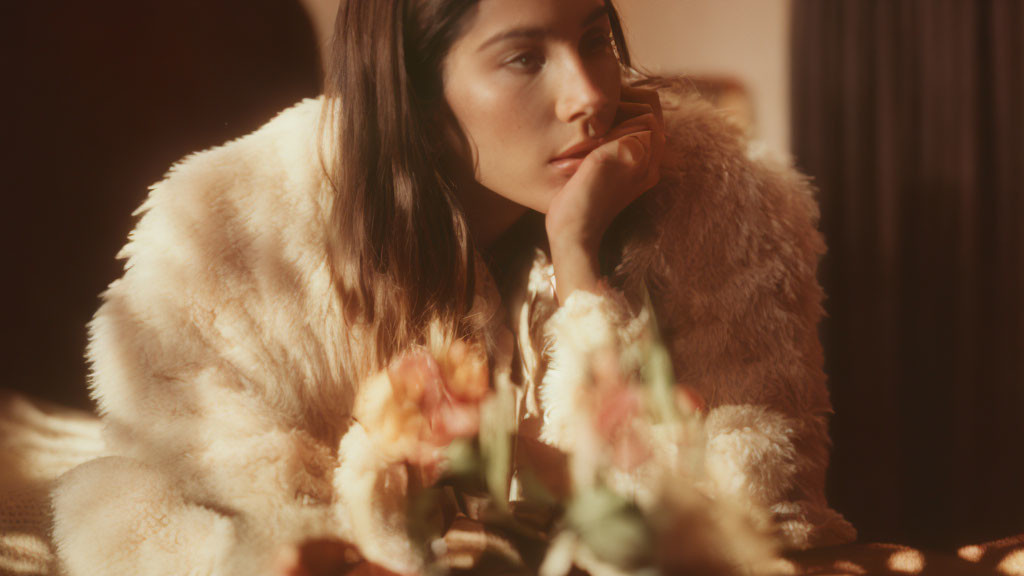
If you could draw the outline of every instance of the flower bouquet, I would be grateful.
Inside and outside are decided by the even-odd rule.
[[[429,475],[432,481],[410,499],[410,538],[420,543],[430,572],[537,574],[548,576],[589,573],[595,576],[629,574],[734,574],[764,567],[773,554],[773,543],[750,524],[750,510],[740,502],[714,501],[706,495],[703,467],[703,401],[696,392],[675,383],[670,356],[660,338],[648,297],[641,317],[647,319],[642,337],[623,346],[598,349],[590,354],[581,402],[572,407],[573,449],[567,453],[537,445],[519,431],[517,395],[511,387],[482,385],[486,372],[470,370],[452,378],[453,390],[473,390],[473,394],[454,392],[479,407],[474,425],[460,426]],[[470,358],[460,345],[455,356]],[[480,367],[481,359],[467,364]]]
[[[377,447],[390,452],[389,459],[405,462],[400,480],[407,487],[406,536],[420,556],[425,574],[539,574],[543,576],[590,575],[744,574],[773,557],[773,545],[752,526],[740,503],[712,500],[703,490],[703,404],[697,393],[675,384],[669,353],[661,343],[648,298],[645,308],[647,323],[644,336],[628,345],[594,350],[586,360],[587,370],[581,402],[572,408],[573,450],[564,453],[522,435],[517,407],[520,400],[513,385],[489,382],[488,360],[479,347],[458,341],[441,353],[416,352],[397,359],[388,370],[386,393],[366,395],[357,409]],[[351,561],[332,573],[392,574],[382,568],[363,562],[353,547],[348,553]]]

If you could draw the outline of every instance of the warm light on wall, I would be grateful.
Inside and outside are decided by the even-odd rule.
[[[772,149],[786,153],[790,152],[789,61],[790,0],[615,0],[620,10],[635,62],[657,74],[696,74],[702,76],[727,77],[739,80],[750,94],[753,103],[754,133]]]

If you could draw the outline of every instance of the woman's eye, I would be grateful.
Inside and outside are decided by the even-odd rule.
[[[535,70],[540,68],[544,63],[543,56],[535,53],[521,53],[513,56],[506,61],[506,65],[523,70]]]
[[[599,54],[611,51],[612,45],[612,40],[610,31],[602,31],[589,35],[584,42],[584,51],[589,54]]]

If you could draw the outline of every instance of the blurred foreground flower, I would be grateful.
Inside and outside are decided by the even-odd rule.
[[[647,408],[644,390],[634,380],[626,378],[620,367],[618,355],[614,351],[606,350],[595,355],[592,361],[592,371],[594,383],[594,430],[610,449],[612,464],[622,470],[630,470],[646,462],[651,457],[651,449],[638,429],[638,422]]]
[[[457,341],[438,358],[423,349],[404,354],[393,361],[387,370],[366,382],[357,402],[355,415],[370,435],[387,460],[406,463],[422,469],[424,483],[429,484],[436,479],[444,460],[445,448],[455,439],[476,437],[480,427],[480,404],[489,394],[489,380],[487,358],[478,347],[462,341]]]
[[[471,345],[459,342],[439,357],[418,351],[398,358],[384,375],[384,394],[367,394],[359,419],[376,439],[376,445],[409,465],[408,487],[407,534],[425,560],[425,574],[450,574],[467,557],[465,539],[472,536],[479,558],[469,563],[500,560],[494,573],[566,576],[582,572],[595,576],[738,573],[773,554],[769,542],[753,529],[739,506],[709,499],[698,486],[703,479],[704,401],[696,391],[676,384],[669,350],[661,343],[649,298],[645,304],[648,327],[642,336],[605,349],[588,351],[580,391],[569,411],[574,440],[571,451],[558,453],[562,458],[540,457],[519,428],[522,397],[507,378],[489,382],[487,357]],[[460,538],[447,538],[454,524],[477,525],[476,532],[456,531]],[[516,489],[509,499],[514,476]]]

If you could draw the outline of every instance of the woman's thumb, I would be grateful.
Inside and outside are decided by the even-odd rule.
[[[618,150],[618,159],[622,162],[629,165],[639,165],[647,154],[651,146],[651,131],[644,131],[631,134],[620,139]]]

